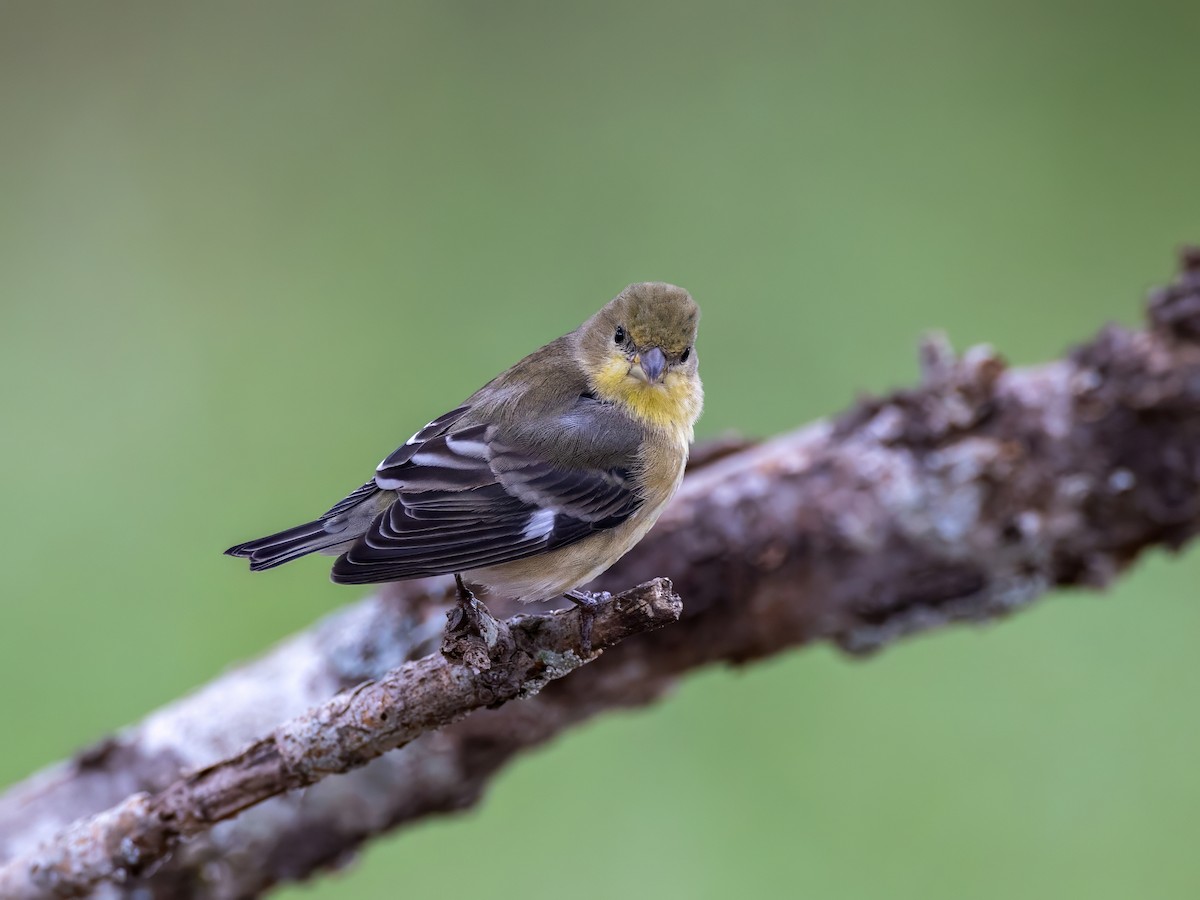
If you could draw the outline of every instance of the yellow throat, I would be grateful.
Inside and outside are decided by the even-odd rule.
[[[702,409],[703,391],[698,377],[689,377],[677,371],[668,371],[660,384],[650,384],[631,375],[629,361],[615,357],[603,366],[591,380],[594,392],[602,400],[623,406],[633,416],[649,426],[667,431],[689,444],[694,438],[694,424]]]

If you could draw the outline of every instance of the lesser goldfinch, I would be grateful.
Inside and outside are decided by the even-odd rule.
[[[250,559],[251,570],[268,569],[315,551],[339,555],[332,568],[332,581],[345,584],[385,582],[450,573],[487,596],[536,602],[564,596],[586,604],[589,596],[576,591],[619,559],[648,531],[680,484],[703,397],[695,346],[700,309],[686,290],[667,283],[632,284],[574,331],[531,353],[452,410],[434,419],[379,464],[372,478],[315,521],[230,548],[227,554]]]

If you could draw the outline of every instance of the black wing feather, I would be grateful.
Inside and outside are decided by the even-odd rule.
[[[512,561],[569,545],[597,531],[613,527],[629,518],[642,503],[630,476],[638,444],[638,431],[630,425],[627,441],[628,452],[616,458],[620,466],[576,468],[558,466],[512,439],[507,440],[494,425],[478,424],[453,428],[470,408],[460,407],[433,422],[378,466],[375,486],[396,491],[396,501],[376,518],[361,539],[334,563],[333,578],[336,582],[360,584],[466,571]],[[581,411],[573,408],[566,414],[578,417]],[[580,403],[596,404],[596,400],[581,398]]]

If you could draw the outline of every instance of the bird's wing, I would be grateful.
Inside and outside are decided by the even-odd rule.
[[[333,565],[333,580],[342,583],[370,583],[419,576],[460,572],[508,562],[569,545],[595,532],[619,525],[642,503],[632,478],[640,434],[633,426],[590,397],[582,397],[560,417],[539,423],[540,442],[487,423],[457,427],[453,421],[426,435],[438,422],[432,423],[382,463],[376,473],[376,486],[396,491],[397,500],[374,520],[362,538]],[[578,441],[582,432],[595,429],[606,448],[602,459],[590,459],[586,465],[571,466],[550,462],[545,451],[557,436]]]
[[[463,405],[448,412],[430,422],[387,458],[378,467],[380,471],[398,464],[409,459],[419,446],[429,439],[444,433],[470,410],[470,405]],[[341,500],[321,516],[322,521],[334,518],[353,509],[387,486],[380,484],[378,476],[368,481]]]

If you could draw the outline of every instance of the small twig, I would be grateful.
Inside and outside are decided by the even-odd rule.
[[[239,753],[179,779],[160,793],[137,793],[116,807],[76,823],[33,854],[12,860],[0,868],[0,896],[8,900],[46,900],[83,896],[103,880],[121,881],[152,871],[182,838],[194,836],[269,798],[357,768],[379,756],[483,707],[495,708],[513,699],[535,695],[548,683],[572,671],[628,636],[654,629],[678,619],[683,606],[666,579],[658,579],[596,604],[593,635],[595,649],[587,658],[579,655],[579,611],[517,616],[505,621],[494,619],[478,601],[472,601],[470,631],[480,639],[471,643],[468,657],[475,665],[464,664],[451,630],[450,653],[430,655],[397,668],[376,681],[367,681],[283,725]]]

